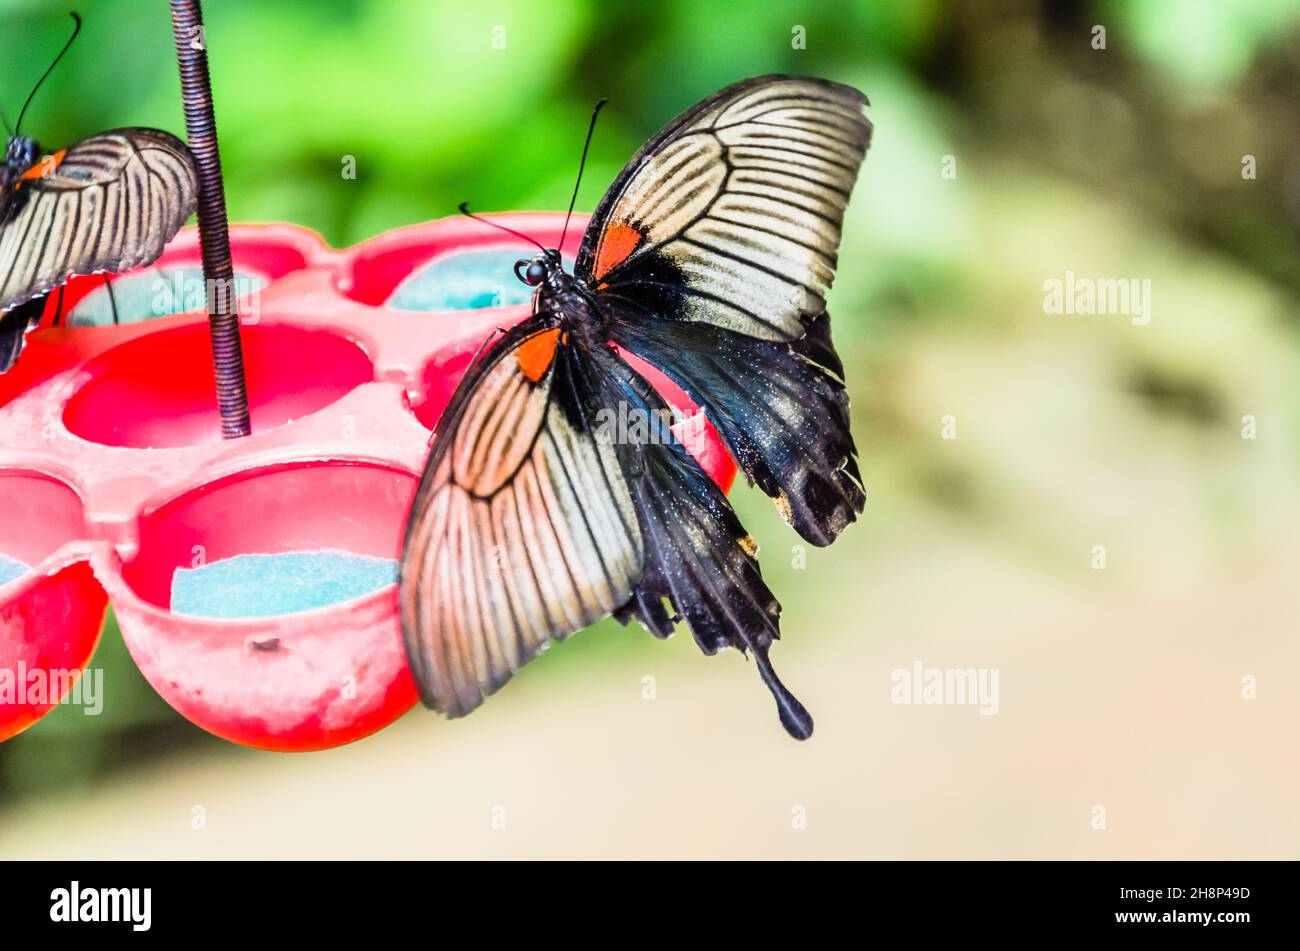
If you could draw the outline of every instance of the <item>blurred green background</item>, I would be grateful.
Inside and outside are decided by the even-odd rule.
[[[736,654],[702,659],[684,634],[665,644],[609,623],[553,649],[475,717],[450,725],[419,710],[376,738],[327,754],[288,758],[234,748],[181,721],[139,677],[111,627],[98,654],[109,702],[100,718],[66,707],[0,748],[0,851],[18,854],[228,854],[1294,855],[1300,838],[1295,574],[1300,553],[1300,4],[1292,0],[701,2],[222,0],[206,5],[208,44],[231,220],[303,223],[340,247],[471,203],[479,211],[565,207],[592,102],[608,96],[578,206],[589,211],[630,153],[680,110],[736,79],[778,70],[819,75],[863,88],[876,133],[849,214],[831,311],[847,370],[869,501],[865,518],[831,550],[800,553],[766,500],[740,488],[735,504],[764,546],[764,569],[787,611],[775,664],[818,719],[818,737],[800,749],[780,735],[764,692]],[[88,0],[82,37],[30,108],[24,130],[51,149],[100,129],[139,124],[184,133],[166,4]],[[1002,669],[1003,713],[986,721],[967,710],[923,711],[889,704],[889,672],[914,660]],[[63,5],[5,0],[0,3],[0,100],[10,120],[69,29]],[[1066,273],[1152,280],[1152,323],[1044,315],[1043,282]],[[509,839],[487,837],[486,805],[514,795],[537,821]],[[191,835],[190,802],[222,801],[229,825],[221,844]],[[790,802],[832,819],[791,837]],[[637,693],[647,671],[666,685],[652,718]],[[1096,802],[1122,817],[1104,837],[1087,825]],[[1252,704],[1238,696],[1245,674],[1269,685]],[[1104,573],[1090,565],[1094,544],[1111,553]],[[1258,439],[1240,438],[1244,415],[1258,419]],[[958,439],[940,438],[943,417],[955,417]],[[345,156],[356,157],[356,180],[341,177]]]

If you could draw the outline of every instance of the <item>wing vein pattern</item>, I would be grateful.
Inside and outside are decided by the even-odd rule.
[[[72,276],[127,269],[153,262],[196,207],[197,186],[189,149],[173,136],[155,129],[131,128],[98,134],[70,147],[48,175],[18,181],[7,201],[0,229],[0,312],[6,312],[28,301],[45,295]]]
[[[673,276],[681,298],[659,309],[665,316],[717,325],[760,339],[791,341],[804,335],[802,318],[822,313],[834,276],[845,208],[870,139],[871,127],[862,112],[866,97],[852,88],[812,78],[775,76],[740,83],[705,101],[661,132],[631,163],[599,208],[578,260],[579,273],[601,287],[616,290]]]
[[[630,599],[641,570],[642,546],[639,524],[612,442],[604,430],[587,425],[594,398],[587,372],[571,347],[559,343],[547,372],[536,382],[522,370],[514,352],[529,336],[517,336],[490,349],[446,412],[413,507],[402,570],[402,626],[425,704],[455,716],[470,712],[550,643],[613,613]]]

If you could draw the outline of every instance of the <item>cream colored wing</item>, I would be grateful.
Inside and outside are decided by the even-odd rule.
[[[801,318],[822,313],[835,270],[844,212],[870,139],[871,126],[862,112],[867,97],[853,88],[814,78],[771,75],[734,84],[694,107],[661,131],[631,160],[595,212],[577,261],[577,274],[613,298],[624,297],[662,317],[710,323],[760,339],[795,340],[805,333]]]
[[[587,425],[581,400],[580,371],[556,329],[546,329],[501,342],[467,375],[441,422],[412,511],[400,577],[402,628],[412,668],[426,705],[457,717],[470,712],[550,643],[609,615],[628,601],[641,572],[642,542],[632,502],[610,439],[599,427]]]
[[[189,148],[173,136],[155,129],[129,128],[104,133],[85,139],[39,164],[18,182],[0,229],[0,313],[43,295],[67,281],[71,275],[121,271],[153,262],[195,209],[197,186]]]

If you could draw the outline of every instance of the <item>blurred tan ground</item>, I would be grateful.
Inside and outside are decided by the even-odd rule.
[[[324,755],[280,756],[244,752],[146,769],[77,802],[51,801],[10,814],[0,837],[0,854],[10,857],[385,857],[872,856],[1289,857],[1300,832],[1295,738],[1297,649],[1274,605],[1289,581],[1267,567],[1296,550],[1243,552],[1232,578],[1170,580],[1147,594],[1116,590],[1112,577],[1087,579],[1094,591],[1070,593],[968,538],[951,538],[922,523],[905,533],[859,537],[862,573],[835,572],[863,622],[853,638],[833,637],[815,610],[790,619],[780,667],[819,717],[815,738],[801,746],[783,737],[760,685],[736,656],[698,660],[686,639],[644,654],[644,662],[587,684],[552,666],[548,677],[526,676],[469,720],[450,724],[415,714],[375,738]],[[1001,713],[983,718],[972,708],[906,707],[889,704],[888,672],[918,657],[933,663],[1001,666]],[[1238,675],[1260,671],[1260,699],[1238,700]],[[659,700],[639,699],[641,675],[657,676]],[[1091,808],[1106,806],[1108,830],[1090,830]],[[191,829],[191,809],[206,809],[207,829]],[[791,828],[794,806],[806,808],[806,830]],[[497,806],[504,807],[505,830],[491,827]]]

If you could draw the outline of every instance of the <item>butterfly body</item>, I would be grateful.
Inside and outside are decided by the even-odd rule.
[[[533,303],[534,314],[541,322],[551,322],[567,334],[571,334],[587,343],[594,343],[602,338],[606,322],[594,297],[584,281],[564,270],[559,249],[546,249],[533,258],[516,262],[516,273],[524,283],[536,287]]]
[[[29,137],[15,135],[8,138],[3,164],[0,168],[0,222],[9,216],[12,205],[16,209],[23,199],[18,186],[22,179],[35,165],[41,150],[35,140]],[[21,349],[26,332],[38,323],[44,309],[44,297],[17,306],[5,313],[0,314],[0,373],[8,369],[16,360]]]
[[[42,153],[40,147],[34,139],[24,136],[14,135],[9,138],[6,146],[3,170],[0,174],[0,183],[3,187],[7,199],[12,185],[18,181],[36,165],[37,159]]]
[[[780,604],[762,578],[755,545],[720,490],[670,430],[667,440],[653,421],[674,417],[668,404],[622,354],[628,351],[660,369],[700,406],[752,483],[771,496],[789,523],[811,544],[828,545],[863,509],[864,499],[849,424],[842,365],[833,348],[824,296],[833,277],[844,209],[870,136],[861,92],[804,76],[765,76],[728,87],[681,114],[634,156],[597,206],[570,275],[555,248],[517,263],[516,276],[535,288],[533,316],[494,340],[468,370],[439,422],[408,524],[400,575],[401,629],[424,704],[457,717],[474,709],[547,645],[610,614],[666,638],[683,622],[707,655],[732,646],[753,657],[787,731],[800,740],[812,734],[812,718],[776,676],[767,655],[779,632]]]
[[[38,164],[37,160],[43,154],[41,148],[33,138],[22,136],[11,136],[7,143],[4,162],[0,169],[0,222],[10,214],[11,205],[15,211],[25,197],[22,193],[21,184],[25,177],[31,175],[32,171]]]

